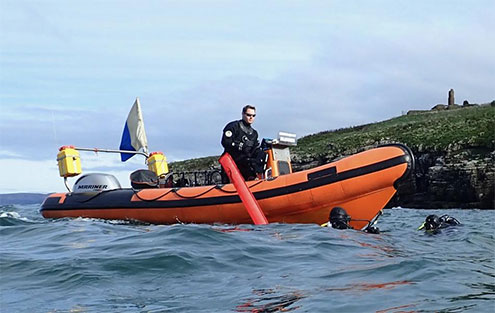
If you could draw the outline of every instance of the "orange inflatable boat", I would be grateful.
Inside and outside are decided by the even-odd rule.
[[[367,150],[312,169],[246,182],[269,222],[290,223],[312,223],[321,224],[328,221],[330,209],[337,206],[342,207],[352,218],[350,225],[356,229],[362,229],[368,226],[378,217],[380,212],[396,192],[395,183],[410,173],[414,165],[414,158],[410,150],[404,145],[393,144]],[[250,224],[252,221],[232,184],[214,184],[205,186],[137,189],[116,187],[107,190],[95,191],[90,190],[101,186],[93,184],[87,186],[79,184],[83,191],[51,194],[43,203],[40,212],[46,218],[79,217],[124,220],[136,220],[155,224],[200,223]]]

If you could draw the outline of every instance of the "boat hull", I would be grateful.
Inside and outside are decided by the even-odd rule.
[[[396,192],[395,183],[400,179],[409,174],[414,164],[414,158],[408,148],[402,145],[389,145],[368,150],[319,167],[266,180],[248,181],[247,185],[255,197],[269,222],[290,223],[314,223],[321,224],[328,221],[329,211],[336,206],[343,207],[352,218],[351,226],[356,229],[364,228],[375,218]],[[80,217],[125,220],[136,220],[156,224],[193,223],[205,223],[248,224],[253,223],[232,184],[195,187],[171,188],[160,188],[136,190],[128,188],[94,193],[59,193],[50,195],[42,205],[41,214],[46,218]]]

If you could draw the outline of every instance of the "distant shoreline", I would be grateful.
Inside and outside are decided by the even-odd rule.
[[[10,193],[0,194],[0,205],[12,205],[19,204],[23,205],[28,204],[38,204],[42,203],[45,198],[52,193],[25,193],[19,192],[21,193]]]

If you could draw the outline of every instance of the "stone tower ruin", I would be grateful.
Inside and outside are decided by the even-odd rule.
[[[453,106],[455,104],[454,97],[454,90],[452,89],[450,89],[448,95],[448,106]]]

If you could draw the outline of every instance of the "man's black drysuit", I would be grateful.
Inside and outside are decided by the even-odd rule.
[[[231,155],[245,180],[250,180],[255,178],[257,173],[262,173],[265,159],[265,154],[259,146],[257,131],[248,124],[242,120],[229,122],[224,128],[221,142],[225,152],[227,152]]]

